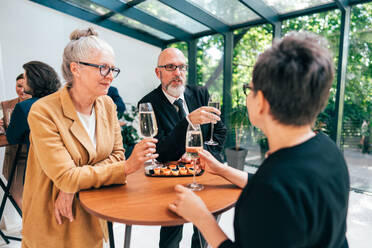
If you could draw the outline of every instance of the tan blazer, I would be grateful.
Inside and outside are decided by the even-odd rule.
[[[95,149],[77,114],[66,87],[59,91],[43,98],[34,103],[30,111],[28,119],[30,130],[30,146],[23,199],[23,233],[22,247],[38,248],[42,247],[65,248],[102,248],[103,237],[107,238],[106,222],[91,215],[82,208],[79,201],[75,196],[73,207],[74,221],[70,223],[65,217],[62,225],[58,225],[54,216],[54,203],[60,190],[74,194],[80,190],[114,184],[124,184],[126,180],[124,168],[124,152],[119,123],[117,118],[115,105],[108,96],[102,96],[97,99],[94,105],[96,116],[96,137],[97,145]]]
[[[26,164],[27,156],[27,144],[20,144],[18,145],[7,145],[5,149],[5,153],[3,165],[3,174],[7,181],[9,179],[11,170],[13,166],[16,159],[17,158],[16,170],[14,175],[12,185],[10,189],[10,192],[19,207],[22,208],[22,201],[23,185],[24,173]],[[4,124],[6,130],[10,121],[10,116],[16,104],[20,102],[20,98],[13,99],[1,102],[2,107],[4,115]]]

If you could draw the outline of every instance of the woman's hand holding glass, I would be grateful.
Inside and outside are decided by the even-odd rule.
[[[144,163],[150,159],[156,159],[159,155],[155,153],[156,151],[156,147],[157,139],[153,138],[145,138],[136,144],[130,156],[126,161],[125,173],[128,175],[138,170],[139,169],[144,167]]]
[[[202,169],[209,173],[217,175],[221,175],[221,169],[225,166],[219,162],[211,153],[205,150],[201,150],[200,152],[199,150],[200,165]]]
[[[140,133],[142,137],[146,138],[150,137],[152,138],[156,136],[158,132],[158,129],[156,119],[153,108],[151,103],[147,102],[148,103],[140,103],[139,106],[139,115]],[[156,166],[154,159],[152,159],[152,168],[155,168]]]

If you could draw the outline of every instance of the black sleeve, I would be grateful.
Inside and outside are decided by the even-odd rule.
[[[234,248],[234,243],[230,240],[228,239],[226,240],[219,245],[218,248]]]
[[[121,113],[125,112],[126,108],[125,104],[119,94],[117,89],[115,88],[112,89],[112,94],[110,96],[116,105],[117,107],[117,112]]]
[[[154,137],[158,139],[158,143],[156,145],[156,149],[159,156],[157,159],[160,162],[174,161],[179,160],[186,151],[185,147],[186,143],[186,135],[188,124],[187,118],[183,118],[182,120],[178,122],[171,132],[166,135],[160,128],[157,136]]]
[[[262,248],[275,247],[303,247],[302,241],[305,240],[304,234],[308,233],[306,219],[304,211],[306,211],[299,200],[294,200],[301,196],[294,187],[291,189],[283,189],[269,185],[261,184],[256,184],[251,187],[248,193],[241,196],[238,212],[236,216],[238,216],[238,220],[234,220],[238,225],[239,231],[235,230],[235,237],[237,238],[235,246],[240,247],[258,247]]]
[[[12,113],[9,125],[6,131],[6,135],[7,139],[10,144],[25,144],[29,142],[28,138],[29,136],[29,128],[27,120],[27,116],[18,104],[17,103]]]

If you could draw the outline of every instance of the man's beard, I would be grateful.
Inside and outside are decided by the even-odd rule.
[[[175,76],[171,81],[166,84],[165,89],[167,92],[169,94],[174,97],[179,97],[184,92],[185,88],[185,83],[182,79],[181,77]],[[176,80],[178,80],[182,81],[182,85],[172,86],[172,82]],[[162,82],[163,83],[162,79],[163,80],[162,74],[160,71],[160,79]]]
[[[183,94],[184,90],[185,90],[185,86],[183,85],[176,86],[172,86],[170,83],[167,87],[167,90],[170,95],[175,96],[181,96],[179,95]]]

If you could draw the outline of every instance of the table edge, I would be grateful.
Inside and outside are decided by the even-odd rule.
[[[138,221],[119,219],[99,213],[91,209],[86,205],[79,199],[79,201],[84,210],[96,217],[107,221],[125,224],[128,225],[135,225],[156,226],[170,226],[181,225],[189,222],[181,217],[171,222],[167,221],[161,222],[163,221]],[[236,201],[228,205],[223,208],[218,209],[213,212],[210,212],[214,215],[219,215],[229,210],[235,206],[237,199]],[[168,211],[172,211],[170,210],[168,209]],[[172,212],[172,213],[176,215],[176,214]]]

